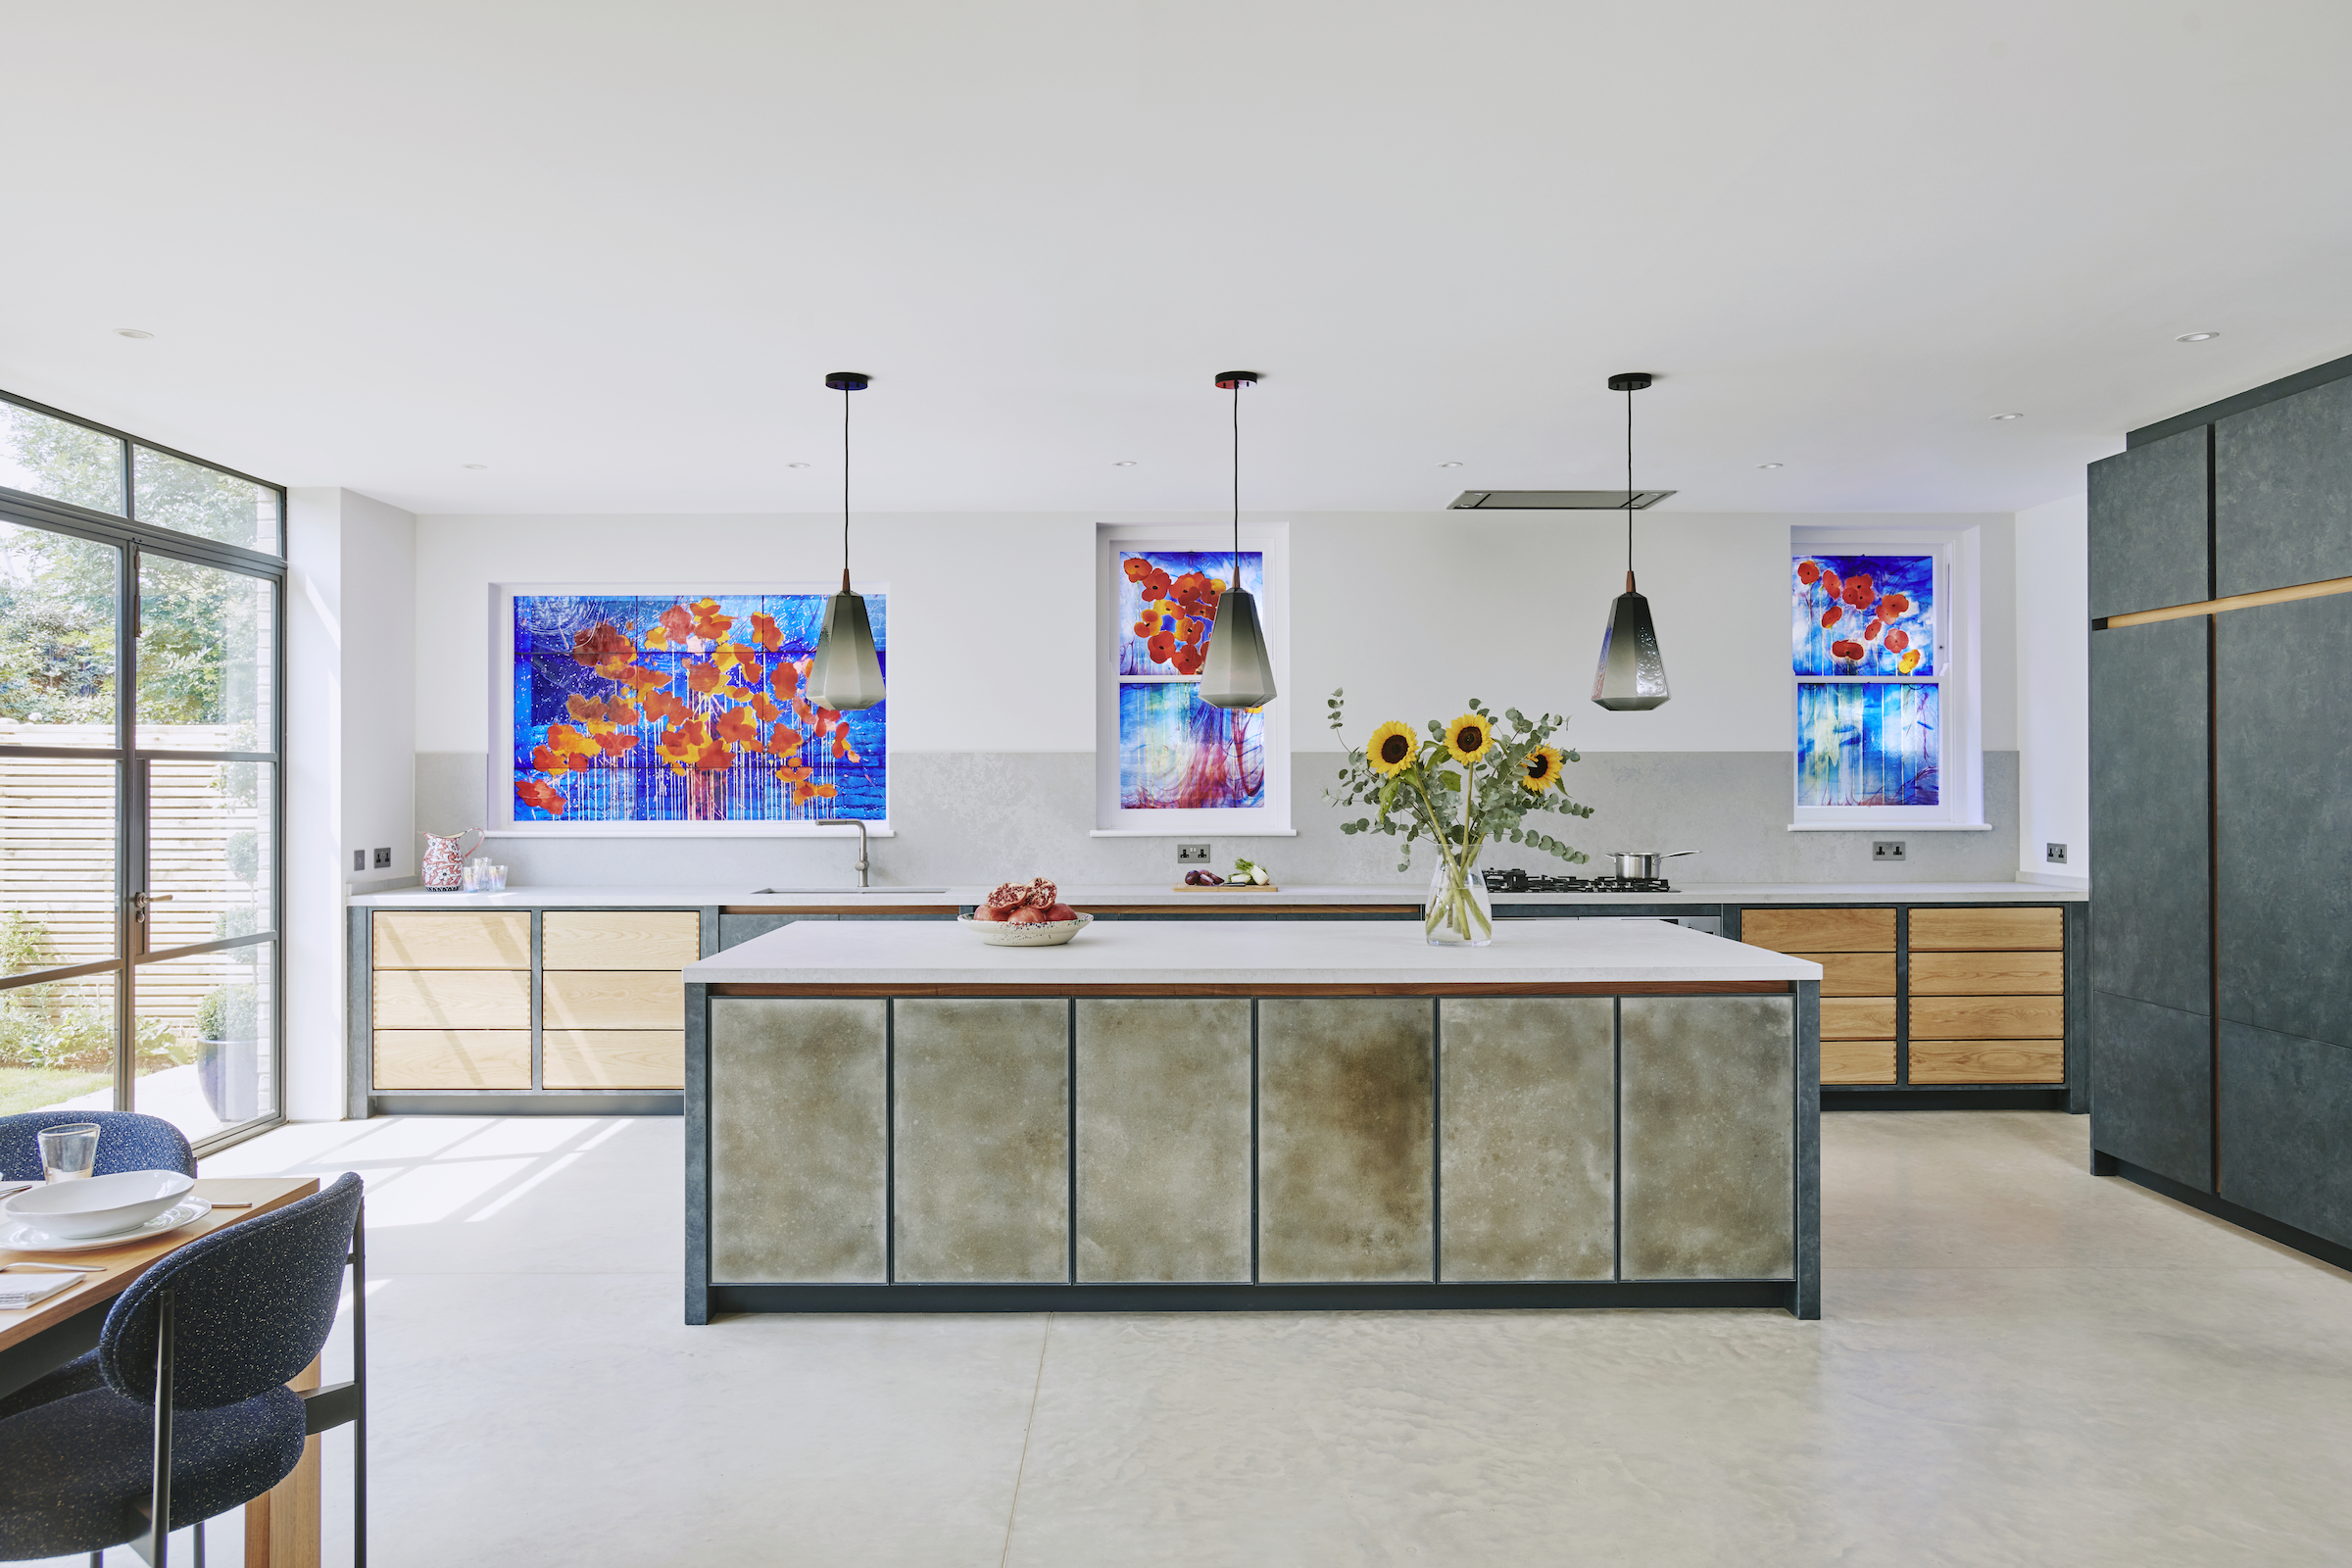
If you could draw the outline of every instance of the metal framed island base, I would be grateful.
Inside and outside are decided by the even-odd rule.
[[[1670,925],[1513,921],[1488,950],[1433,952],[1409,925],[1136,921],[1093,926],[1070,948],[1000,950],[949,924],[789,926],[687,969],[685,1320],[699,1325],[728,1313],[1776,1306],[1803,1319],[1819,1316],[1818,967]]]

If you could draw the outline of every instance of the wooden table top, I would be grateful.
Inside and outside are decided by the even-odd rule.
[[[22,1261],[67,1264],[103,1270],[24,1310],[0,1311],[0,1350],[8,1349],[100,1302],[112,1300],[158,1260],[190,1242],[247,1218],[284,1206],[320,1190],[317,1178],[201,1178],[194,1185],[193,1196],[216,1203],[230,1201],[251,1203],[250,1209],[215,1209],[193,1223],[155,1239],[81,1251],[49,1253],[0,1249],[0,1265]],[[15,1271],[21,1279],[35,1271]]]

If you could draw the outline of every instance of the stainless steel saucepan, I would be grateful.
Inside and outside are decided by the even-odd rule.
[[[1614,863],[1613,875],[1624,880],[1660,880],[1664,874],[1663,860],[1702,852],[1608,852],[1605,858]]]

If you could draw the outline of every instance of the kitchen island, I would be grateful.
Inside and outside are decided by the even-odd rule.
[[[1098,921],[1065,948],[997,949],[949,921],[796,922],[686,966],[686,1320],[736,1312],[1767,1305],[1818,1317],[1818,995],[1821,965],[1662,923],[1528,920],[1502,924],[1489,949],[1436,950],[1404,922]]]

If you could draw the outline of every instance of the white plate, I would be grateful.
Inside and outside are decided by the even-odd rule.
[[[96,1250],[146,1241],[190,1224],[213,1210],[207,1200],[191,1197],[140,1225],[105,1237],[75,1239],[55,1239],[23,1221],[0,1224],[0,1250],[27,1251],[74,1251]]]
[[[1092,914],[1080,913],[1075,920],[1022,924],[978,920],[971,916],[957,916],[959,923],[976,932],[984,943],[995,946],[1015,947],[1041,947],[1066,944],[1093,920]]]

